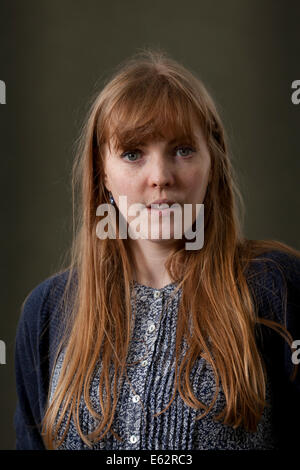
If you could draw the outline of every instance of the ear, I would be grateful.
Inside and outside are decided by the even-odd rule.
[[[111,192],[111,189],[109,185],[104,183],[104,185],[107,190],[107,191]]]
[[[111,191],[110,186],[107,175],[104,171],[104,182],[103,180],[105,188],[109,191]]]

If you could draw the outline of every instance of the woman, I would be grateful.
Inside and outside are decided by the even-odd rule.
[[[277,241],[254,241],[243,238],[237,202],[240,198],[227,150],[223,127],[213,101],[198,78],[162,52],[144,51],[122,64],[94,101],[84,128],[75,165],[74,180],[80,186],[78,220],[70,265],[35,288],[25,300],[16,338],[16,378],[19,401],[15,416],[18,449],[274,449],[293,444],[293,419],[299,411],[300,383],[292,341],[300,338],[299,317],[300,292],[298,283],[300,272],[299,252]],[[175,203],[181,223],[185,216],[185,204],[192,209],[192,228],[197,235],[197,208],[204,206],[205,243],[187,250],[187,233],[182,231],[180,237],[175,236],[175,213],[167,219],[172,211],[158,207],[159,202]],[[134,221],[134,212],[127,211],[121,203],[125,195],[128,207],[141,203],[143,216],[140,237],[121,235],[121,225],[129,229]],[[108,232],[104,236],[102,204],[108,204]],[[170,237],[161,236],[164,226],[169,224]]]

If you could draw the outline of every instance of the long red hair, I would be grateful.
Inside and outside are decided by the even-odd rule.
[[[169,274],[182,290],[176,334],[176,357],[175,390],[168,407],[174,398],[176,389],[187,404],[202,411],[199,419],[212,408],[221,384],[226,398],[226,407],[217,418],[232,426],[242,426],[248,430],[256,430],[265,404],[266,377],[263,363],[256,342],[255,327],[259,322],[270,326],[280,333],[291,343],[291,338],[285,328],[274,322],[258,318],[253,299],[245,275],[246,268],[256,256],[270,250],[281,250],[300,258],[299,252],[282,243],[274,241],[249,241],[243,237],[241,223],[243,212],[242,200],[228,153],[224,129],[214,103],[201,81],[195,75],[160,51],[145,50],[121,64],[94,100],[82,132],[73,174],[74,216],[74,238],[65,293],[65,306],[69,305],[71,280],[76,273],[77,287],[71,314],[64,317],[65,332],[61,346],[65,345],[65,355],[59,380],[52,401],[48,400],[46,412],[43,421],[43,438],[47,448],[56,448],[65,437],[68,425],[60,441],[57,434],[65,413],[73,419],[81,438],[89,445],[103,438],[111,430],[118,398],[117,391],[118,382],[126,372],[126,362],[132,326],[130,290],[133,279],[132,267],[126,248],[126,239],[99,239],[96,235],[97,222],[96,209],[101,203],[109,203],[108,193],[104,185],[103,146],[114,138],[120,148],[131,145],[136,141],[169,133],[191,136],[192,119],[196,117],[203,130],[212,161],[212,180],[208,187],[205,199],[205,242],[202,250],[186,251],[183,245],[170,255],[166,264]],[[214,399],[209,407],[198,401],[194,394],[190,381],[190,372],[198,355],[204,355],[214,369],[217,390]],[[79,403],[83,389],[85,403],[91,414],[99,419],[99,427],[89,436],[83,434],[79,423]],[[100,351],[102,364],[99,386],[101,417],[92,408],[89,396],[89,388]],[[182,359],[181,348],[183,337],[188,341],[188,353]],[[112,364],[115,372],[113,379],[108,375]],[[190,321],[193,326],[191,334],[189,328]]]

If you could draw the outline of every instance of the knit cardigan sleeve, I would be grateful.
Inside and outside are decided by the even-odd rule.
[[[277,251],[273,251],[260,256],[252,262],[251,267],[247,275],[250,289],[256,307],[257,315],[263,318],[275,321],[286,327],[291,336],[293,341],[300,340],[300,259],[292,255]],[[268,374],[271,379],[273,400],[273,426],[277,435],[279,448],[288,448],[293,449],[298,447],[298,428],[300,421],[300,366],[296,365],[300,360],[300,350],[298,345],[299,354],[291,349],[287,341],[279,334],[267,326],[260,326],[258,329],[257,340]],[[292,380],[292,374],[296,366],[296,373]]]
[[[44,448],[40,433],[41,411],[43,404],[44,395],[41,389],[41,379],[39,349],[38,340],[39,336],[41,312],[43,304],[47,295],[48,283],[42,283],[33,290],[25,300],[17,330],[15,346],[15,365],[16,383],[18,402],[14,417],[14,422],[16,433],[16,450],[22,450],[32,449],[36,450]]]
[[[16,433],[16,449],[21,450],[44,450],[45,448],[41,435],[41,426],[47,399],[50,373],[56,348],[61,335],[59,301],[61,300],[66,280],[66,272],[47,279],[34,288],[26,298],[23,304],[17,328],[15,343],[15,368],[17,399],[17,404],[14,416],[14,425]]]

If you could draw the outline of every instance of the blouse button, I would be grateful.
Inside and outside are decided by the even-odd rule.
[[[157,291],[155,291],[154,294],[154,298],[159,298],[161,296],[161,292]]]
[[[135,395],[134,397],[133,395],[132,401],[135,403],[139,402],[140,398],[140,396],[139,395]]]
[[[148,363],[147,360],[143,360],[141,363],[141,364],[144,368]]]
[[[148,328],[148,333],[152,333],[155,329],[155,325],[153,324],[151,324]]]
[[[130,438],[130,442],[133,444],[137,442],[138,439],[137,438],[135,435],[132,435]]]

